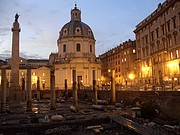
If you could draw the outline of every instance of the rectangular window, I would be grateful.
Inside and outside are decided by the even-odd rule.
[[[170,30],[170,20],[169,22],[168,20],[167,25],[168,33]]]
[[[63,52],[66,52],[66,44],[64,44],[63,47]]]
[[[153,42],[154,40],[154,32],[155,31],[151,32],[151,38]]]
[[[148,44],[148,35],[145,36],[146,44]]]
[[[81,47],[80,44],[76,44],[76,49],[77,51],[81,51]]]
[[[162,30],[162,35],[165,35],[165,29],[164,25],[161,26]]]
[[[159,28],[157,28],[156,31],[156,38],[159,38]]]
[[[92,45],[90,45],[90,52],[92,52]]]
[[[176,28],[176,18],[174,16],[173,21],[173,27]]]

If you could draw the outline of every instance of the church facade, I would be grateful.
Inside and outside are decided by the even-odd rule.
[[[95,50],[95,39],[93,33],[93,32],[89,26],[81,21],[81,11],[77,8],[76,4],[74,8],[74,9],[71,10],[71,20],[62,27],[59,33],[59,37],[57,41],[58,50],[58,54],[51,54],[49,59],[50,63],[54,67],[55,71],[55,85],[56,89],[64,89],[65,87],[65,82],[67,85],[68,89],[72,89],[72,71],[76,69],[76,82],[81,85],[81,89],[86,88],[91,88],[93,84],[93,73],[95,70],[95,80],[100,80],[101,78],[101,66],[100,61],[97,57],[96,59]]]

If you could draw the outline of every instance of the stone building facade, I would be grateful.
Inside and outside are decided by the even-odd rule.
[[[40,90],[46,90],[50,88],[50,69],[48,65],[49,64],[49,60],[41,59],[30,59],[26,60],[26,59],[20,57],[19,72],[19,83],[20,89],[22,89],[23,83],[24,80],[25,89],[26,88],[27,72],[27,67],[30,67],[31,69],[31,89],[33,90],[37,90],[37,85],[39,85]],[[6,75],[8,86],[12,85],[11,84],[12,79],[11,72],[12,72],[11,67],[9,62],[12,60],[7,60],[4,66],[6,66]],[[0,71],[0,85],[1,83],[1,69]]]
[[[102,73],[101,82],[103,85],[110,84],[110,79],[109,72],[111,72],[111,70],[115,70],[115,81],[116,85],[123,86],[127,87],[135,83],[135,76],[134,63],[136,55],[136,50],[135,52],[136,46],[136,45],[135,41],[133,41],[129,40],[118,46],[99,56],[102,62]]]
[[[59,37],[57,41],[58,50],[58,54],[51,54],[50,57],[50,63],[54,66],[55,70],[55,85],[56,89],[64,89],[65,87],[65,82],[67,82],[67,86],[69,90],[72,88],[72,71],[76,69],[76,79],[78,84],[81,84],[81,88],[84,88],[91,87],[93,82],[92,72],[95,70],[95,79],[98,80],[101,76],[101,65],[99,59],[96,58],[95,53],[95,39],[93,33],[93,32],[89,26],[81,21],[81,11],[77,8],[76,4],[74,8],[74,9],[71,10],[71,20],[63,26],[59,33]]]
[[[138,84],[147,85],[153,85],[163,87],[170,85],[173,89],[173,85],[176,86],[180,84],[180,2],[176,0],[166,0],[163,4],[159,4],[157,9],[146,18],[137,25],[134,31],[136,38],[136,68],[138,71],[136,75],[138,79]]]

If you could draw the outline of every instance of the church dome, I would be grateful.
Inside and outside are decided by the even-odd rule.
[[[92,31],[90,27],[86,24],[81,21],[81,11],[76,7],[76,3],[74,9],[71,10],[71,21],[64,25],[60,31],[59,34],[60,34],[59,36],[59,40],[63,38],[74,37],[82,37],[94,39],[94,36]]]

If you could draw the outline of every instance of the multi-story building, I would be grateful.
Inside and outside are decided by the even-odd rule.
[[[26,87],[27,71],[27,67],[30,67],[31,69],[31,88],[32,90],[36,90],[37,89],[37,85],[39,85],[39,89],[43,90],[51,88],[50,87],[50,69],[48,65],[49,61],[50,60],[40,59],[29,59],[27,60],[23,58],[20,58],[19,71],[19,84],[22,90],[23,82],[24,81]],[[0,65],[0,67],[2,66],[6,66],[6,76],[8,85],[10,86],[12,81],[13,81],[11,75],[11,67],[10,65],[11,59],[9,59],[2,65]],[[0,85],[1,83],[1,69],[0,71]]]
[[[101,77],[102,84],[109,84],[110,82],[109,73],[111,70],[115,70],[115,81],[116,85],[130,86],[130,85],[134,84],[136,79],[135,76],[134,64],[136,52],[135,49],[136,48],[135,41],[133,41],[129,40],[118,46],[99,56],[102,62],[102,79]]]
[[[162,4],[160,3],[155,11],[137,25],[134,31],[136,38],[136,68],[138,72],[137,76],[139,84],[148,85],[157,85],[162,87],[171,84],[172,90],[176,84],[176,86],[180,84],[180,2],[177,0],[167,0]]]

